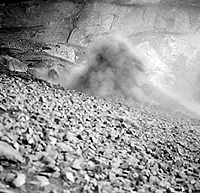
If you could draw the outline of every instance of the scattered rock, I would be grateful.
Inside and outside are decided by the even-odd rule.
[[[4,170],[4,169],[0,164],[0,175]]]
[[[19,173],[17,173],[17,176],[12,182],[13,185],[18,188],[22,186],[26,183],[26,178],[25,174]]]
[[[75,179],[73,173],[69,172],[66,172],[65,174],[67,179],[73,183],[75,182]]]
[[[0,93],[4,93],[0,99],[6,101],[6,109],[18,107],[27,113],[16,112],[15,115],[4,112],[0,117],[0,123],[4,126],[0,130],[0,139],[4,139],[1,143],[1,159],[7,156],[7,160],[11,158],[19,162],[24,160],[20,153],[5,141],[5,138],[24,155],[28,158],[27,165],[21,164],[19,170],[23,170],[23,174],[10,171],[3,167],[1,181],[22,189],[31,184],[39,191],[40,188],[51,190],[50,186],[57,183],[63,189],[75,192],[93,191],[98,189],[107,192],[133,192],[137,190],[141,192],[161,192],[167,189],[176,191],[185,189],[193,191],[198,189],[198,169],[199,165],[198,160],[198,149],[200,132],[195,127],[188,129],[189,127],[184,121],[179,118],[156,112],[152,110],[148,112],[144,109],[131,108],[109,100],[90,96],[68,90],[42,82],[17,78],[10,78],[6,75],[0,75],[1,82]],[[153,127],[147,127],[146,119],[155,119]],[[10,90],[15,90],[13,98],[6,97]],[[170,123],[172,126],[167,129],[159,126]],[[26,123],[19,130],[19,123]],[[34,181],[29,176],[37,176]],[[174,119],[176,122],[176,129],[173,125]],[[186,139],[190,139],[188,146]],[[28,140],[33,139],[31,144]],[[26,193],[25,189],[22,193]]]
[[[82,166],[82,160],[78,159],[74,160],[74,161],[72,165],[72,169],[73,168],[77,170],[81,170],[82,169],[81,164]]]
[[[59,178],[61,174],[59,174],[61,173],[57,171],[53,173],[52,176],[54,178]]]
[[[0,159],[5,159],[9,161],[10,160],[11,160],[15,162],[17,161],[21,163],[24,163],[24,160],[20,153],[10,145],[8,143],[1,141],[0,142]]]
[[[43,187],[49,185],[50,184],[49,179],[44,176],[36,176],[34,177],[38,180],[36,181],[39,181],[39,186]]]
[[[11,184],[17,176],[15,172],[10,172],[6,174],[4,180],[6,183]]]

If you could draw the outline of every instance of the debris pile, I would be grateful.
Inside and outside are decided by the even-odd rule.
[[[138,106],[130,107],[120,102],[100,98],[69,90],[45,82],[0,74],[0,192],[6,193],[21,192],[50,192],[54,193],[89,192],[132,192],[154,192],[158,193],[171,192],[194,192],[200,190],[200,121],[176,115],[171,115],[148,108],[142,108]]]

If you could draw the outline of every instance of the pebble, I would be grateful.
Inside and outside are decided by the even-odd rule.
[[[69,172],[66,172],[65,175],[67,179],[73,183],[74,181],[75,183],[75,179],[73,173]]]
[[[17,173],[17,176],[12,182],[13,185],[18,188],[22,186],[26,183],[26,178],[25,174],[19,173]]]
[[[195,189],[200,191],[200,181],[197,181],[195,184]]]
[[[36,176],[34,177],[38,180],[36,181],[39,181],[39,186],[42,187],[46,186],[50,184],[49,179],[44,176]]]
[[[24,163],[24,160],[20,153],[21,152],[19,152],[10,145],[7,143],[3,141],[0,141],[0,158],[3,158],[9,160],[16,161],[20,161],[18,162]]]
[[[4,170],[3,166],[0,165],[0,172],[1,174]]]
[[[8,183],[14,182],[13,181],[17,176],[14,172],[10,172],[6,174],[4,181]]]
[[[74,160],[74,161],[72,165],[72,169],[73,168],[77,170],[81,170],[82,169],[81,164],[82,164],[82,160],[78,159]]]
[[[54,178],[59,178],[61,174],[59,173],[61,172],[57,171],[51,174],[53,175],[50,175]]]

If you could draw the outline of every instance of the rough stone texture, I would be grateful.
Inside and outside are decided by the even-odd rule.
[[[58,3],[48,2],[42,2],[38,3],[34,2],[29,2],[18,4],[1,5],[3,12],[1,21],[1,27],[8,31],[14,28],[14,32],[19,31],[22,33],[22,37],[29,39],[36,40],[40,42],[44,42],[50,44],[67,43],[70,32],[76,24],[77,17],[83,6],[82,4],[75,4],[69,1],[65,2]]]
[[[108,33],[121,34],[125,36],[132,36],[141,32],[147,31],[158,32],[167,32],[180,33],[197,32],[198,24],[190,22],[189,13],[190,10],[188,10],[183,7],[178,7],[167,5],[154,5],[150,6],[137,4],[130,6],[122,6],[114,4],[109,4],[102,2],[98,2],[96,3],[87,5],[85,9],[85,15],[87,15],[87,18],[79,22],[77,28],[72,35],[69,42],[76,43],[80,43],[84,45],[93,38],[96,38],[96,36],[100,36],[103,34]],[[80,29],[86,29],[83,31]]]
[[[37,3],[34,1],[30,1],[19,4],[1,4],[0,8],[2,10],[0,22],[1,28],[1,36],[7,30],[13,29],[15,33],[20,31],[22,37],[44,42],[49,44],[68,43],[68,42],[80,45],[85,44],[92,39],[102,35],[105,33],[113,33],[122,34],[126,36],[131,36],[140,32],[149,31],[156,32],[187,33],[191,33],[198,32],[199,28],[199,19],[200,15],[198,9],[199,5],[197,1],[192,4],[190,1],[152,1],[148,0],[144,1],[112,1],[91,1],[87,2],[81,1],[65,1],[55,2],[49,1]]]
[[[6,157],[14,162],[10,162],[2,158],[0,164],[4,167],[0,171],[0,192],[28,193],[55,192],[59,193],[70,192],[82,193],[95,192],[118,192],[122,193],[137,192],[195,192],[200,190],[199,179],[200,166],[199,152],[200,138],[199,121],[178,115],[168,114],[156,109],[141,108],[137,106],[132,109],[121,102],[107,100],[97,97],[92,97],[56,86],[32,78],[22,77],[23,73],[7,72],[7,74],[0,74],[0,80],[1,84],[0,91],[1,112],[0,121],[0,142],[8,143],[20,151],[17,153],[27,160],[26,164],[20,164],[16,167],[16,158],[8,146],[3,147],[9,151]],[[7,185],[14,184],[18,189]]]

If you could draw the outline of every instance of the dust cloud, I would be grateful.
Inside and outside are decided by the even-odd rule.
[[[165,92],[150,81],[148,77],[148,69],[147,60],[144,55],[135,49],[129,41],[123,37],[119,36],[109,35],[95,40],[89,45],[86,60],[80,64],[71,65],[69,69],[65,70],[59,70],[55,67],[50,69],[46,67],[36,69],[36,76],[55,84],[59,84],[64,88],[78,91],[89,95],[113,98],[113,99],[118,98],[122,99],[128,105],[134,105],[135,103],[139,103],[145,106],[154,106],[165,111],[182,112],[193,115],[194,112],[199,114],[199,105],[196,103],[191,103],[187,104],[187,101],[183,101],[183,96],[173,97],[172,92]]]
[[[94,95],[102,97],[111,96],[121,96],[126,98],[130,98],[137,102],[143,102],[147,100],[145,96],[140,88],[141,81],[141,77],[144,76],[145,69],[142,61],[142,57],[136,52],[125,38],[117,36],[110,36],[110,35],[99,39],[93,42],[89,47],[88,55],[87,59],[85,63],[79,66],[73,68],[70,72],[64,85],[65,88],[76,90],[85,93],[89,95]]]

